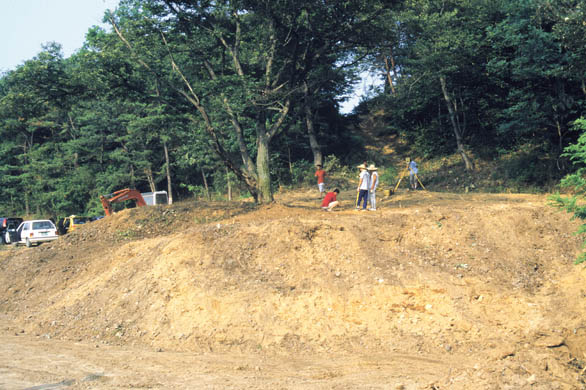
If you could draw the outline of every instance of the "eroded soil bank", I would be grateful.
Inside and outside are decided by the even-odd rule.
[[[249,203],[178,204],[171,206],[127,210],[85,226],[60,240],[34,248],[11,247],[0,250],[0,314],[2,329],[0,352],[0,388],[81,388],[102,389],[145,388],[356,389],[577,389],[586,388],[586,271],[571,263],[580,249],[580,239],[573,234],[578,225],[569,216],[548,206],[546,196],[524,195],[450,194],[419,191],[402,193],[380,200],[377,212],[357,212],[350,207],[356,193],[342,192],[342,209],[330,213],[319,211],[316,192],[281,193],[274,205],[256,208]]]

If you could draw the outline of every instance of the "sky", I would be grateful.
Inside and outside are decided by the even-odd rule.
[[[0,73],[14,69],[42,51],[42,44],[53,42],[61,43],[64,56],[68,57],[83,46],[85,35],[91,26],[100,25],[106,9],[114,10],[120,0],[0,0]]]
[[[374,73],[365,72],[361,73],[361,80],[354,84],[352,92],[345,96],[349,99],[340,104],[340,113],[345,114],[350,114],[355,107],[360,103],[362,99],[370,93],[372,88],[379,88],[384,84],[385,80]]]

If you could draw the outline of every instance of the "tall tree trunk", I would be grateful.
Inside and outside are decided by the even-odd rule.
[[[387,80],[391,89],[392,94],[395,95],[396,93],[391,75],[391,70],[395,76],[395,64],[393,55],[392,50],[392,48],[389,49],[390,53],[390,60],[391,63],[389,65],[389,59],[385,55],[384,57],[385,67],[387,76]]]
[[[25,215],[28,216],[30,215],[30,208],[29,195],[28,190],[25,190],[24,194],[25,208]]]
[[[170,170],[170,162],[168,148],[166,141],[163,141],[165,160],[166,171],[167,185],[168,203],[169,205],[173,203],[172,188],[172,182]]]
[[[257,136],[257,167],[256,167],[258,178],[258,203],[269,203],[273,201],[273,197],[271,189],[269,163],[269,140],[263,130],[262,133]]]
[[[560,154],[562,153],[564,148],[563,143],[563,133],[560,121],[557,119],[555,120],[558,137],[558,154]]]
[[[462,130],[457,122],[456,115],[457,115],[454,104],[448,93],[446,85],[446,81],[444,76],[440,76],[440,82],[445,101],[448,109],[450,121],[453,129],[456,140],[457,146],[457,151],[461,156],[465,165],[466,170],[470,171],[474,170],[474,163],[471,159],[466,152],[464,143],[463,142],[463,137]]]
[[[312,109],[312,100],[307,81],[305,81],[303,85],[304,93],[304,100],[303,104],[306,127],[311,149],[313,154],[314,160],[314,165],[323,165],[323,157],[320,146],[317,140],[314,125]]]
[[[153,170],[149,167],[144,170],[151,192],[155,192],[156,191],[156,187],[152,171]]]
[[[24,193],[25,211],[25,215],[29,216],[30,214],[30,210],[29,191],[30,191],[27,184],[25,183]],[[23,146],[23,155],[24,157],[23,166],[27,168],[24,169],[29,169],[28,166],[29,162],[28,153],[29,148],[28,147],[28,138],[27,138],[22,146]]]
[[[287,144],[288,158],[288,163],[289,171],[292,178],[293,175],[293,169],[291,157],[291,152],[289,144]]]
[[[128,167],[128,169],[130,177],[130,188],[135,188],[135,172],[133,164],[129,162]],[[130,153],[128,149],[125,144],[121,144],[122,148],[124,151],[128,156],[130,161],[132,161],[132,158]]]
[[[562,158],[562,154],[564,149],[564,132],[562,128],[562,124],[560,123],[559,119],[555,119],[556,129],[557,129],[558,141],[558,151],[556,161],[556,163],[558,170],[562,170],[566,168],[565,160]]]
[[[73,119],[70,113],[68,113],[68,117],[71,129],[70,134],[70,135],[73,140],[77,139],[76,132],[77,134],[77,129],[73,121]],[[73,152],[73,165],[76,170],[79,166],[78,159],[79,161],[79,156],[77,152]]]
[[[232,201],[232,187],[229,172],[227,167],[225,167],[227,184],[227,193],[228,201]]]
[[[208,201],[211,200],[209,189],[206,176],[204,170],[202,166],[201,168],[200,168],[203,180],[206,196],[206,197]]]
[[[129,166],[130,180],[130,186],[131,188],[135,188],[135,178],[134,167],[131,163]]]

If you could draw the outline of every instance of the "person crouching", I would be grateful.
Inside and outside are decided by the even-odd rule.
[[[331,210],[340,204],[337,200],[337,196],[339,193],[339,189],[335,188],[332,192],[328,192],[323,199],[321,206],[322,210],[325,211],[333,211]]]

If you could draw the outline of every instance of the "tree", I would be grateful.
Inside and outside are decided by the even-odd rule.
[[[571,81],[576,78],[570,64],[571,58],[576,54],[564,49],[563,45],[554,32],[554,26],[565,23],[563,19],[548,11],[553,4],[544,0],[516,1],[508,3],[505,8],[507,15],[501,22],[490,28],[488,38],[495,52],[488,66],[489,72],[501,85],[506,92],[508,105],[499,114],[500,123],[499,130],[501,134],[512,135],[518,139],[544,140],[556,147],[555,158],[559,157],[566,143],[565,138],[568,134],[568,124],[578,116],[581,103],[575,97],[580,93],[579,84]]]
[[[337,1],[324,3],[289,1],[276,2],[265,0],[203,2],[150,0],[146,2],[127,0],[117,12],[118,21],[111,20],[121,40],[125,42],[134,59],[156,76],[158,82],[167,84],[191,103],[198,115],[196,120],[213,141],[214,149],[228,167],[244,182],[255,199],[260,202],[271,202],[272,198],[269,162],[271,141],[282,131],[290,117],[294,99],[301,101],[303,116],[315,162],[322,159],[314,125],[314,116],[320,106],[315,99],[325,89],[332,91],[339,90],[344,78],[336,66],[342,56],[348,56],[353,49],[351,35],[368,23],[369,16],[382,7],[382,3],[374,1],[356,3]],[[164,52],[175,76],[164,76],[163,70],[154,58],[160,58]],[[149,22],[136,22],[136,14],[144,14]],[[238,159],[232,153],[234,144],[237,148]]]
[[[476,133],[483,134],[482,115],[479,104],[485,100],[491,83],[485,75],[486,51],[484,45],[485,29],[499,4],[473,0],[463,1],[413,0],[402,3],[400,12],[387,14],[384,19],[377,19],[376,28],[382,33],[371,62],[377,67],[381,61],[386,64],[384,73],[389,80],[389,89],[394,92],[386,99],[396,129],[408,128],[412,138],[428,143],[431,149],[448,143],[448,130],[451,130],[451,139],[467,170],[474,170],[474,163],[468,146]]]
[[[262,202],[272,202],[269,168],[269,147],[271,139],[281,130],[291,105],[291,91],[297,87],[293,72],[287,72],[287,68],[291,68],[291,60],[279,58],[288,51],[279,42],[286,38],[283,31],[278,30],[274,18],[262,19],[255,14],[254,4],[248,8],[235,1],[218,2],[212,7],[206,4],[190,4],[180,1],[150,1],[153,18],[156,12],[159,21],[165,19],[165,34],[160,34],[156,44],[160,49],[162,40],[176,78],[169,85],[191,103],[199,114],[199,120],[213,141],[214,148],[224,161],[247,185],[255,200]],[[256,134],[256,163],[252,158],[246,139],[243,123],[250,123]],[[233,161],[225,144],[226,137],[237,140],[242,165]],[[117,33],[136,56],[139,52],[125,37],[121,30],[114,23]],[[156,76],[158,81],[164,81],[155,69],[141,58],[139,61]],[[255,5],[261,9],[266,8],[264,17],[276,11],[268,3]],[[222,134],[222,127],[228,123],[232,129],[230,134]],[[153,20],[150,29],[155,31],[163,29]],[[181,49],[190,54],[185,56]],[[208,81],[203,82],[204,74]],[[130,0],[127,5],[133,5]]]
[[[21,195],[22,205],[26,214],[34,212],[38,214],[54,209],[54,199],[58,198],[56,182],[62,173],[61,155],[59,151],[60,127],[69,105],[68,95],[71,91],[60,46],[53,43],[45,46],[43,51],[33,59],[26,62],[14,71],[8,73],[3,80],[2,96],[0,98],[1,137],[8,152],[2,177],[3,184],[9,184],[12,191]]]

